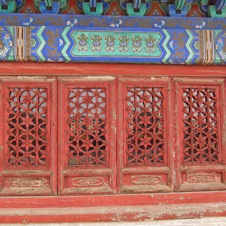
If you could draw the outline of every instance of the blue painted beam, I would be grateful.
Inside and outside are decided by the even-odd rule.
[[[64,15],[12,14],[0,14],[0,61],[22,61],[45,62],[106,62],[170,64],[211,64],[226,65],[226,23],[225,19],[219,18],[214,19],[208,18],[144,17],[125,17],[74,15]]]

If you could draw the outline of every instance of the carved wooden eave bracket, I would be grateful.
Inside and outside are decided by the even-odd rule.
[[[223,18],[199,18],[177,17],[169,17],[111,16],[75,15],[27,14],[8,13],[0,15],[0,61],[65,62],[107,62],[171,64],[215,64],[222,65],[226,64],[226,20]]]

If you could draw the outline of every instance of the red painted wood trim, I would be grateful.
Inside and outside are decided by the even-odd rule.
[[[26,208],[30,209],[31,207],[36,208],[55,208],[60,207],[64,208],[73,207],[91,207],[112,206],[110,207],[119,206],[131,206],[169,204],[169,205],[180,204],[187,204],[210,203],[226,203],[226,192],[203,192],[181,193],[166,193],[150,194],[128,195],[112,195],[76,196],[57,196],[49,197],[51,196],[41,197],[0,197],[0,208]]]
[[[0,223],[44,223],[49,222],[53,223],[66,222],[87,222],[126,221],[162,220],[171,219],[196,218],[216,216],[226,216],[226,203],[221,203],[215,204],[210,203],[206,204],[192,204],[170,205],[153,205],[141,206],[103,207],[88,207],[66,208],[40,208],[18,209],[0,209]]]
[[[125,195],[103,196],[60,197],[10,197],[0,198],[0,223],[43,223],[50,222],[54,223],[65,222],[95,222],[118,221],[128,221],[161,220],[172,219],[195,218],[218,216],[226,216],[226,197],[225,192],[208,192],[196,193],[153,194],[139,195]]]
[[[178,76],[182,77],[187,76],[191,77],[191,73],[193,76],[218,77],[226,77],[226,66],[195,66],[173,65],[158,65],[124,64],[106,64],[100,63],[96,64],[92,63],[75,63],[71,64],[53,63],[23,63],[10,62],[6,63],[0,63],[0,75],[64,75],[127,75],[139,77],[138,75],[143,75],[141,76],[150,75],[160,76],[164,75],[173,76]]]

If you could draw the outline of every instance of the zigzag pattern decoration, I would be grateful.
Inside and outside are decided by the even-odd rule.
[[[143,17],[113,17],[74,15],[56,15],[53,17],[49,15],[25,14],[0,14],[0,61],[22,61],[45,62],[120,62],[143,63],[170,64],[213,64],[226,65],[226,26],[225,19],[191,18]]]

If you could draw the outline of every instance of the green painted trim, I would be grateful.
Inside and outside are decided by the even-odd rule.
[[[171,53],[168,47],[167,46],[168,41],[170,40],[170,36],[168,32],[166,32],[168,31],[164,29],[162,30],[166,36],[166,38],[163,43],[163,45],[162,45],[164,49],[166,52],[166,54],[162,61],[162,62],[166,64],[167,63],[167,59],[168,59]]]
[[[12,13],[16,11],[17,5],[15,0],[9,0],[8,2],[7,9],[3,9],[1,5],[0,7],[0,13]]]
[[[70,27],[66,27],[63,32],[62,35],[63,39],[65,42],[66,43],[63,49],[62,50],[62,54],[69,63],[71,60],[66,52],[69,46],[70,46],[70,42],[68,38],[67,39],[67,34],[70,29]]]
[[[189,55],[185,62],[188,64],[190,64],[190,60],[193,58],[194,54],[190,46],[191,43],[193,39],[193,37],[192,33],[188,30],[186,28],[186,31],[189,37],[188,41],[186,42],[186,46],[189,52]]]
[[[37,31],[37,36],[39,39],[41,44],[40,45],[37,50],[37,52],[39,56],[41,59],[41,61],[45,61],[46,60],[42,53],[42,50],[46,43],[43,37],[42,38],[42,33],[45,28],[45,26],[41,26],[38,32]]]
[[[213,18],[226,18],[226,6],[221,10],[221,14],[218,14],[216,10],[216,7],[214,6],[209,6],[208,9],[208,15]]]
[[[82,5],[83,12],[87,15],[99,15],[103,14],[103,4],[101,3],[97,3],[96,6],[96,10],[95,12],[91,12],[90,6],[89,2],[83,2]]]
[[[144,16],[146,11],[146,4],[141,4],[140,8],[140,12],[134,12],[134,8],[133,3],[127,3],[126,6],[126,11],[127,15],[132,16]]]

